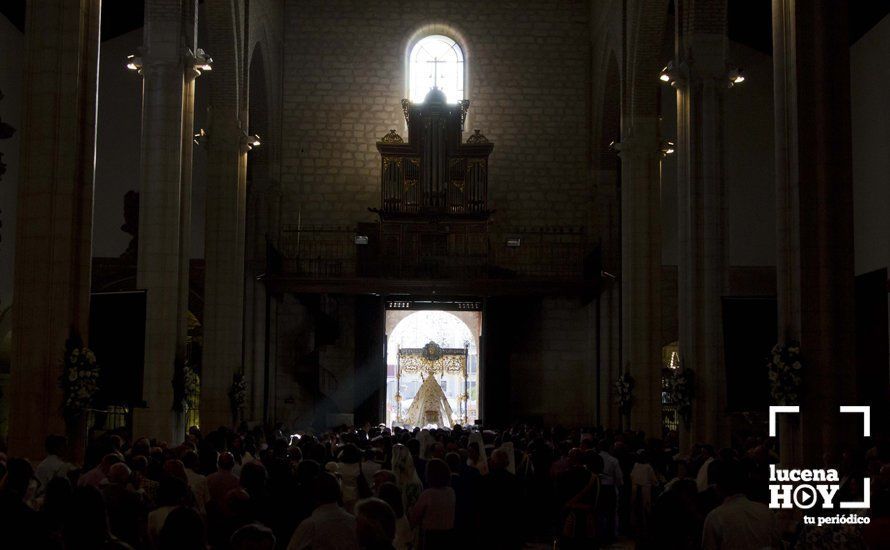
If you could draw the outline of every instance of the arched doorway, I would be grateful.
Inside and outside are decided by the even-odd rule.
[[[479,416],[480,407],[479,390],[480,373],[479,364],[479,339],[481,328],[481,313],[476,311],[451,311],[437,310],[405,311],[388,310],[386,322],[387,331],[386,425],[399,424],[398,412],[408,410],[422,382],[421,375],[417,373],[403,373],[398,377],[399,359],[399,349],[422,348],[431,341],[442,348],[465,349],[467,357],[467,371],[466,386],[462,374],[446,373],[436,377],[454,413],[453,423],[463,423],[463,411],[466,411],[467,423],[473,424]],[[465,393],[467,399],[466,408],[460,400]]]

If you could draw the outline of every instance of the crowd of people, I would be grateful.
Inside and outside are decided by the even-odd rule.
[[[769,465],[778,461],[770,439],[751,439],[737,449],[718,449],[698,444],[687,454],[679,454],[675,432],[660,439],[646,439],[643,434],[599,429],[578,430],[517,427],[496,431],[462,428],[413,430],[367,426],[337,429],[323,434],[290,435],[279,429],[219,429],[204,435],[194,427],[178,446],[147,438],[128,440],[122,433],[106,433],[87,444],[83,466],[70,463],[68,443],[61,435],[46,439],[46,457],[37,463],[0,454],[0,545],[5,548],[132,549],[368,549],[514,549],[530,542],[564,549],[605,547],[618,540],[633,541],[637,548],[886,548],[890,540],[890,448],[879,442],[865,452],[825,456],[826,466],[840,471],[842,496],[862,495],[861,479],[870,478],[872,509],[860,511],[871,519],[868,524],[811,528],[791,511],[781,514],[766,507]]]

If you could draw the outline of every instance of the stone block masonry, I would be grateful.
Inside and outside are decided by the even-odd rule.
[[[380,160],[373,144],[392,127],[403,135],[406,127],[399,100],[406,96],[406,50],[411,36],[431,23],[453,29],[453,37],[463,46],[468,67],[467,96],[471,101],[466,133],[478,127],[495,145],[489,172],[490,205],[497,210],[495,222],[507,225],[585,225],[593,190],[589,178],[589,6],[584,1],[507,2],[503,1],[405,2],[290,1],[285,8],[286,26],[284,53],[282,184],[283,190],[282,223],[296,223],[299,217],[304,225],[346,225],[374,219],[367,208],[378,204]]]

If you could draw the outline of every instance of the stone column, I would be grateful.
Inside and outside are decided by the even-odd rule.
[[[726,238],[726,198],[723,165],[723,96],[728,87],[728,77],[726,64],[725,1],[714,0],[702,2],[679,2],[677,12],[677,56],[674,62],[680,73],[675,81],[677,109],[678,247],[678,306],[680,363],[682,369],[691,369],[695,377],[695,398],[692,404],[692,418],[683,443],[706,442],[719,445],[729,445],[729,424],[727,412],[725,364],[723,354],[722,299],[728,284],[728,250]],[[681,432],[688,429],[681,421]]]
[[[635,379],[634,400],[630,421],[631,430],[644,430],[647,436],[661,437],[661,287],[660,168],[661,153],[657,118],[638,116],[630,130],[626,131],[619,146],[619,154],[621,161],[621,226],[622,232],[621,265],[622,354],[623,368]]]
[[[616,277],[621,271],[620,199],[617,170],[602,168],[594,171],[594,178],[597,183],[596,195],[598,206],[597,211],[600,229],[599,233],[601,250],[603,277],[603,286],[597,301],[598,308],[599,372],[598,412],[600,425],[614,427],[618,425],[617,411],[613,397],[618,371],[622,364],[620,354],[620,285]],[[614,165],[616,161],[613,156],[610,160]]]
[[[264,419],[263,409],[266,380],[266,355],[267,291],[266,284],[258,281],[256,277],[266,272],[267,237],[277,226],[277,207],[280,191],[279,186],[268,179],[266,167],[256,164],[252,164],[253,180],[249,185],[248,198],[247,235],[246,239],[245,308],[244,374],[248,384],[249,395],[244,411],[245,419],[257,421]]]
[[[179,415],[173,413],[173,379],[175,362],[185,360],[188,262],[189,251],[188,240],[190,211],[190,184],[194,65],[188,45],[194,47],[196,10],[191,0],[147,0],[145,7],[144,47],[142,52],[143,104],[140,179],[140,217],[137,286],[148,290],[147,301],[143,395],[147,408],[134,410],[134,431],[136,435],[148,435],[175,442],[182,438]]]
[[[778,341],[799,340],[804,368],[799,419],[784,418],[780,425],[782,461],[793,464],[802,461],[810,467],[821,463],[821,454],[858,436],[858,422],[842,423],[839,404],[854,404],[854,267],[848,16],[847,3],[831,0],[772,0],[773,24],[777,223],[777,291],[779,320]]]
[[[13,342],[11,372],[9,448],[13,455],[41,459],[45,435],[65,433],[59,379],[66,338],[74,331],[86,340],[88,327],[91,255],[91,233],[94,175],[100,16],[100,0],[61,0],[53,2],[27,2],[22,126],[21,131],[21,179],[18,187],[13,316]]]
[[[244,134],[239,118],[221,111],[213,111],[208,136],[208,182],[206,194],[204,343],[202,391],[202,423],[207,430],[231,424],[231,414],[228,395],[233,375],[242,369],[243,335],[246,175],[247,156],[243,138]],[[246,112],[241,119],[246,120]]]

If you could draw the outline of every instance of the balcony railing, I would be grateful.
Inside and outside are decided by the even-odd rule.
[[[570,281],[590,280],[599,277],[599,248],[581,228],[553,227],[521,228],[514,230],[487,230],[483,228],[450,233],[414,231],[410,232],[382,233],[377,223],[358,227],[322,227],[302,228],[284,226],[276,242],[272,243],[278,254],[276,271],[291,277],[327,279],[365,277],[394,279],[495,280],[520,279]]]

